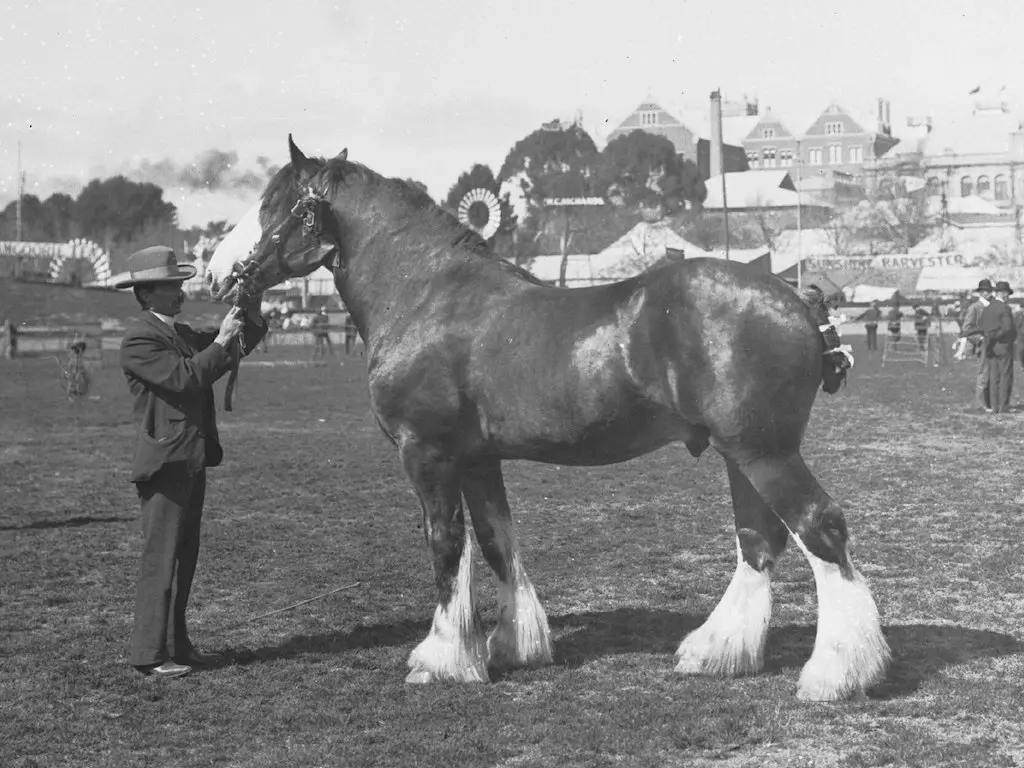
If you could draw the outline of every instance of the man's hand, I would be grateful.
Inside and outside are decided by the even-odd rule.
[[[221,324],[220,329],[215,341],[223,347],[227,347],[228,343],[239,335],[243,327],[242,310],[238,307],[232,307],[225,317]]]

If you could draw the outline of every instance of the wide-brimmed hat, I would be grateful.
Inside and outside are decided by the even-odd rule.
[[[128,288],[139,284],[168,282],[179,282],[195,277],[197,268],[190,264],[179,265],[174,250],[165,246],[152,246],[131,254],[128,259],[128,278],[117,281],[113,286],[118,289]]]
[[[997,281],[994,290],[996,292],[1005,292],[1008,294],[1013,294],[1013,289],[1009,285],[1007,281]]]
[[[991,281],[987,279],[981,279],[975,292],[988,291],[990,292],[994,290]]]

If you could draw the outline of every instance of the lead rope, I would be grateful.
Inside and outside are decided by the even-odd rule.
[[[241,358],[246,354],[243,335],[241,333],[237,338],[237,343],[231,345],[229,350],[230,362],[229,375],[224,394],[224,410],[230,413],[233,409],[233,396],[238,378]],[[257,268],[255,262],[250,259],[246,263],[236,262],[232,269],[232,275],[239,284],[241,293],[245,286],[246,281],[254,274]],[[243,312],[237,303],[231,311]]]
[[[232,400],[235,387],[237,383],[241,357],[241,341],[239,337],[236,343],[232,344],[229,351],[231,361],[229,371],[229,375],[224,394],[224,410],[230,413],[233,409]]]

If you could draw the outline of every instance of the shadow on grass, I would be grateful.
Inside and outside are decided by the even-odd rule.
[[[702,624],[706,616],[637,608],[624,608],[608,611],[552,616],[549,621],[554,639],[556,664],[572,668],[606,657],[622,654],[672,655],[684,637]],[[893,661],[886,680],[868,692],[872,699],[891,699],[909,695],[944,668],[977,660],[1024,652],[1024,644],[1007,634],[947,625],[897,625],[884,630],[893,652]],[[429,619],[355,628],[351,632],[310,636],[296,635],[278,646],[242,651],[231,655],[230,664],[247,665],[307,654],[338,654],[352,650],[406,645],[413,646],[425,637],[431,626]],[[767,639],[765,674],[775,674],[802,667],[811,656],[816,630],[814,625],[787,625],[771,628]]]
[[[0,529],[5,531],[18,530],[47,529],[78,527],[98,523],[131,522],[135,518],[118,516],[99,517],[93,516],[79,516],[66,519],[38,521],[24,525],[12,526],[0,525]]]
[[[909,695],[918,689],[921,684],[947,667],[985,658],[993,658],[1023,652],[1024,645],[1012,636],[995,632],[948,625],[916,625],[885,626],[883,630],[894,656],[886,680],[869,690],[869,697],[875,699],[891,699]],[[809,658],[813,649],[816,627],[804,625],[789,625],[771,629],[767,640],[765,671],[777,673],[789,668],[800,668]]]

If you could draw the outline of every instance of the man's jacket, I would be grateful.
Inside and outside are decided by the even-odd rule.
[[[232,368],[229,350],[214,342],[218,331],[198,331],[176,322],[173,329],[147,310],[130,325],[121,343],[120,363],[135,401],[133,411],[137,433],[131,476],[131,482],[141,482],[149,479],[164,466],[175,464],[183,466],[191,473],[220,464],[223,454],[217,431],[213,383]],[[241,336],[243,353],[253,349],[267,332],[266,324],[257,325],[247,317]]]

